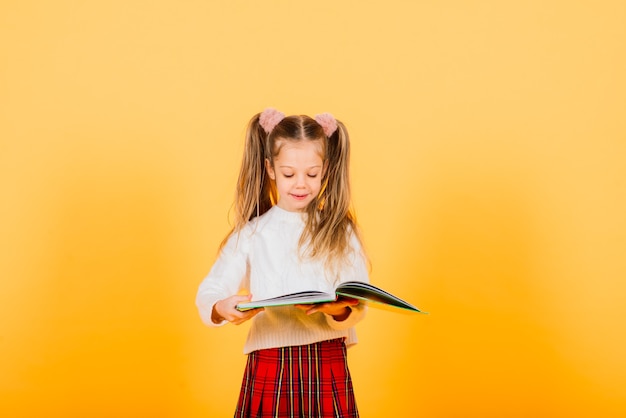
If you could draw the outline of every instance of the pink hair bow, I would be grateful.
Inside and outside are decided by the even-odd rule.
[[[319,125],[321,125],[327,137],[329,137],[336,131],[338,126],[336,120],[332,114],[328,113],[323,113],[315,116],[315,119]]]
[[[259,119],[259,123],[264,130],[267,134],[271,133],[275,126],[283,120],[285,116],[285,114],[272,108],[266,108],[260,115]]]

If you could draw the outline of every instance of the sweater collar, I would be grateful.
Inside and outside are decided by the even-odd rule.
[[[297,223],[303,223],[306,215],[302,212],[296,212],[288,211],[279,207],[278,205],[275,205],[268,211],[271,212],[273,217],[283,221]]]

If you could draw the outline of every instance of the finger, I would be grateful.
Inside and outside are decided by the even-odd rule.
[[[314,314],[314,313],[322,311],[327,308],[328,304],[326,303],[322,304],[309,305],[306,310],[305,313],[308,315]]]
[[[243,316],[233,315],[233,316],[229,322],[230,322],[235,325],[239,325],[247,320],[248,318],[247,316]]]
[[[248,314],[248,318],[251,318],[255,316],[261,312],[264,311],[264,308],[260,307],[262,308],[256,308],[247,312]]]
[[[243,312],[236,311],[238,312],[237,313],[234,317],[232,323],[236,325],[242,324],[264,310],[264,308],[258,308]]]
[[[252,295],[250,294],[246,295],[236,295],[232,297],[233,302],[236,304],[243,302],[247,302],[251,300],[252,299]]]
[[[342,297],[338,299],[338,302],[342,302],[345,303],[345,306],[354,306],[359,304],[359,300],[355,298],[346,297]]]

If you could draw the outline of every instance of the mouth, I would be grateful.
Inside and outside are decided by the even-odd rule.
[[[301,201],[301,200],[305,200],[309,195],[308,193],[304,194],[294,194],[292,193],[290,194],[293,199]]]

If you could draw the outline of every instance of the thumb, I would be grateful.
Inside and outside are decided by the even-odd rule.
[[[252,299],[252,295],[250,294],[246,295],[237,295],[236,297],[236,301],[238,302],[242,302],[249,301]]]

